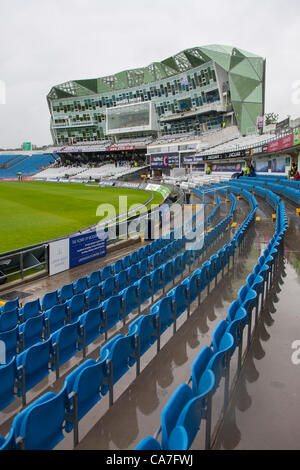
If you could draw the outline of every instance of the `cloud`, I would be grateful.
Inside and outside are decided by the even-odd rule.
[[[46,96],[53,85],[74,79],[93,78],[109,75],[123,70],[146,66],[155,61],[160,61],[184,49],[209,44],[223,44],[234,45],[266,57],[267,63],[266,112],[278,112],[282,119],[289,114],[297,118],[300,114],[299,106],[292,101],[293,83],[300,79],[300,70],[298,56],[299,45],[298,36],[299,27],[298,0],[285,1],[279,0],[242,0],[216,0],[212,3],[198,0],[134,0],[105,2],[97,0],[11,0],[1,4],[0,51],[0,80],[6,83],[6,105],[0,105],[0,148],[17,147],[24,141],[30,140],[37,145],[51,144],[50,119]]]

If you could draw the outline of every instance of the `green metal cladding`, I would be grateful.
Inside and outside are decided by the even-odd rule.
[[[158,81],[185,72],[208,62],[213,61],[228,73],[232,104],[236,117],[237,123],[242,134],[247,134],[249,130],[256,127],[257,117],[264,114],[265,70],[265,59],[245,50],[231,46],[217,45],[208,45],[210,46],[196,47],[185,50],[160,62],[155,62],[146,67],[121,72],[110,76],[93,79],[71,81],[53,87],[48,95],[49,100],[92,95],[135,87]]]

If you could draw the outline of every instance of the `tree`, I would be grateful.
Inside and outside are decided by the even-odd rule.
[[[271,124],[275,124],[279,121],[278,120],[279,115],[274,113],[267,113],[265,116],[265,124],[266,126]]]

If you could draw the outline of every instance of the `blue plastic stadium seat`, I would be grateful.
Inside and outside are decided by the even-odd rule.
[[[194,361],[191,368],[192,376],[191,374],[193,396],[203,396],[207,394],[212,391],[215,383],[215,379],[214,374],[212,370],[208,368],[209,363],[212,358],[214,354],[211,348],[207,347],[204,347]]]
[[[101,290],[99,286],[94,286],[89,289],[85,291],[85,298],[88,310],[89,309],[95,308],[100,304],[101,300]]]
[[[84,311],[86,307],[85,299],[85,295],[82,293],[76,295],[66,302],[68,314],[68,318],[70,323],[74,323],[78,318]]]
[[[125,270],[123,270],[116,275],[116,283],[118,292],[120,292],[126,288],[129,284],[128,276],[128,272]]]
[[[22,322],[24,322],[30,318],[34,317],[40,314],[41,312],[41,307],[39,299],[35,299],[37,300],[31,302],[27,302],[19,311],[19,316]]]
[[[220,381],[227,366],[226,359],[227,353],[231,353],[232,349],[234,345],[234,339],[232,335],[227,332],[228,324],[226,321],[222,321],[215,330],[213,334],[213,350],[214,354],[210,361],[207,368],[213,371],[215,378],[215,386],[214,391],[219,387]]]
[[[104,324],[105,324],[104,328],[101,328],[101,332],[105,332],[107,335],[107,331],[108,331],[119,322],[121,318],[124,318],[124,307],[122,295],[119,295],[111,297],[101,304],[103,314]]]
[[[10,311],[12,310],[19,309],[20,305],[19,304],[19,298],[17,298],[11,301],[7,301],[1,308],[0,306],[0,316],[2,312]]]
[[[16,308],[10,311],[7,310],[0,313],[0,333],[3,332],[8,331],[16,327],[18,324],[19,319],[18,314],[18,309]]]
[[[103,268],[101,272],[101,280],[102,282],[106,280],[111,277],[112,277],[113,273],[112,272],[111,266],[107,266]]]
[[[235,349],[239,343],[243,334],[243,330],[248,322],[248,318],[247,311],[241,307],[239,301],[234,301],[230,306],[228,310],[227,322],[229,323],[227,330],[233,336],[234,340],[234,344],[230,354],[233,354]]]
[[[143,315],[137,319],[129,325],[128,335],[134,336],[135,335],[139,336],[140,342],[140,355],[142,356],[157,340],[158,336],[158,332],[156,319],[156,315],[152,314],[147,315]]]
[[[88,284],[88,278],[86,277],[82,277],[84,278],[80,278],[74,283],[73,284],[74,293],[76,294],[80,294],[84,292],[84,291],[88,289],[89,285]]]
[[[167,296],[172,298],[173,302],[176,306],[176,314],[177,318],[181,315],[182,315],[187,309],[189,313],[190,305],[187,288],[185,284],[180,285],[168,292]]]
[[[65,302],[69,300],[73,297],[75,293],[74,294],[73,284],[69,284],[64,286],[58,291],[59,300],[60,298],[60,303],[65,304]]]
[[[194,399],[192,391],[188,385],[182,384],[172,396],[164,408],[161,415],[162,431],[161,446],[163,450],[188,450],[192,444],[198,431],[199,430],[203,412],[202,399],[197,397]]]
[[[80,325],[85,327],[85,345],[88,345],[101,335],[101,327],[104,328],[104,322],[102,310],[100,306],[90,310],[81,315],[79,318]],[[81,345],[79,345],[79,349],[81,349]]]
[[[2,341],[5,345],[5,347],[6,363],[10,362],[13,358],[13,357],[17,355],[19,344],[18,326],[17,325],[14,329],[8,330],[10,331],[0,333],[0,341]]]
[[[178,275],[182,274],[183,270],[183,262],[182,257],[183,256],[179,255],[174,259],[174,277],[175,279]]]
[[[140,275],[139,270],[137,265],[132,265],[128,270],[128,274],[129,284],[132,284],[139,280]]]
[[[160,318],[161,332],[162,334],[174,321],[174,314],[175,316],[172,299],[171,297],[165,297],[158,302],[153,306],[151,307],[150,314],[154,314]]]
[[[101,280],[100,271],[94,271],[96,272],[92,272],[88,277],[88,284],[90,288],[94,286],[96,286],[101,283]]]
[[[146,259],[142,260],[137,264],[139,272],[139,276],[142,277],[148,274],[149,270],[149,265],[147,257]]]
[[[140,297],[140,303],[142,304],[148,300],[149,298],[153,297],[153,290],[151,278],[150,276],[144,276],[144,277],[135,283],[135,284],[138,289],[138,294]]]
[[[39,315],[39,316],[28,319],[26,322],[20,325],[19,328],[20,343],[22,347],[22,350],[25,350],[37,343],[42,341],[44,336],[44,315]]]
[[[62,304],[60,304],[53,307],[49,310],[47,310],[44,314],[44,319],[46,334],[47,338],[54,332],[58,330],[64,326],[67,320],[67,318],[66,313],[67,315],[66,303]]]
[[[112,266],[111,268],[114,273],[114,275],[116,275],[120,273],[120,272],[124,270],[122,260],[117,260]]]
[[[149,450],[160,451],[161,449],[161,447],[158,441],[155,439],[151,437],[146,437],[141,441],[135,449],[136,450]]]
[[[68,403],[68,413],[72,416],[73,423],[67,425],[67,430],[71,431],[73,425],[77,426],[79,421],[100,401],[101,397],[100,391],[103,384],[103,364],[98,362],[93,359],[89,359],[74,370],[65,380],[64,387],[69,398]],[[76,414],[77,416],[77,422],[76,419]]]
[[[49,374],[51,366],[51,341],[50,339],[42,343],[38,343],[17,356],[17,361],[18,389],[17,391],[18,395],[23,397],[23,403],[25,403],[26,392],[32,388],[42,380]]]
[[[140,308],[140,302],[139,295],[137,287],[134,285],[127,288],[120,293],[123,299],[126,303],[125,311],[127,316],[131,313],[138,308]]]
[[[131,265],[137,264],[139,261],[139,259],[137,253],[138,252],[134,252],[129,255],[130,257]]]
[[[41,307],[43,311],[49,310],[50,309],[56,305],[60,304],[59,303],[59,299],[57,290],[53,292],[45,294],[41,302]]]
[[[128,255],[126,256],[122,259],[123,269],[126,269],[131,267],[131,257]]]
[[[172,261],[169,261],[169,262],[162,266],[163,276],[164,282],[164,286],[166,286],[170,283],[172,282],[174,283],[175,276],[174,271],[174,265]]]
[[[190,303],[194,302],[197,296],[199,300],[200,287],[199,282],[199,278],[197,273],[194,273],[190,278],[186,278],[182,283],[182,285],[185,285],[189,293],[189,297]]]
[[[56,332],[52,334],[51,339],[54,362],[52,368],[57,370],[57,367],[60,366],[66,362],[73,356],[77,353],[78,349],[79,325],[79,321],[71,324],[66,325]]]
[[[111,361],[113,364],[112,370],[113,372],[112,380],[113,384],[117,383],[124,374],[129,370],[131,363],[131,356],[133,349],[133,338],[130,336],[126,336],[118,335],[110,341],[101,348],[100,353],[100,362],[104,362]],[[103,387],[101,392],[105,394],[106,389],[107,388]]]
[[[0,365],[0,410],[2,410],[15,400],[15,394],[14,396],[15,390],[16,372],[16,358],[14,357],[8,364],[4,365]]]
[[[162,289],[163,289],[164,282],[163,277],[163,273],[162,268],[157,268],[157,269],[149,274],[153,284],[153,290],[154,294],[155,294],[161,290]]]
[[[109,277],[100,284],[101,292],[101,296],[102,300],[106,300],[110,297],[113,296],[116,292],[116,285],[115,278],[113,277]]]
[[[65,407],[66,401],[66,392],[64,387],[60,393],[56,394],[52,392],[48,392],[31,404],[14,419],[10,434],[8,440],[10,444],[6,447],[11,449],[18,448],[16,440],[22,440],[22,449],[27,450],[52,450],[64,437],[63,430],[66,417],[66,411]]]

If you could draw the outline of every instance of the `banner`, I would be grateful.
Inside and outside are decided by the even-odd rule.
[[[99,238],[99,231],[97,235],[96,231],[85,234],[80,235],[69,239],[70,265],[70,269],[71,269],[82,264],[84,264],[99,258],[106,256],[106,234],[103,230],[101,233],[101,238]]]
[[[280,150],[284,150],[282,149],[293,147],[294,143],[294,136],[293,134],[289,134],[289,135],[282,138],[276,141],[272,142],[268,144],[268,152],[273,153]]]
[[[53,242],[49,244],[49,275],[51,276],[67,270],[69,269],[69,238]]]
[[[300,145],[300,130],[298,130],[294,132],[294,140],[293,144],[294,146],[299,145]]]
[[[179,155],[178,151],[173,153],[169,153],[153,154],[150,157],[150,165],[151,169],[159,169],[168,168],[171,166],[179,167]]]

